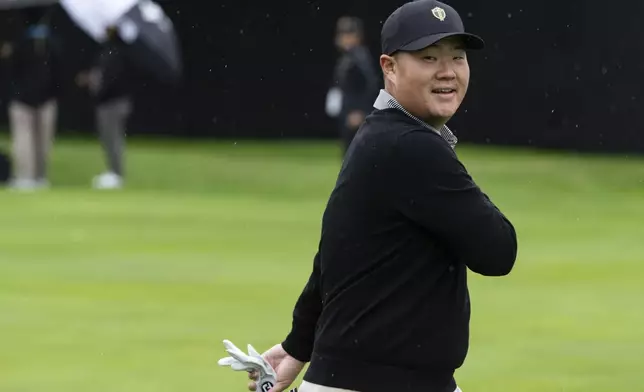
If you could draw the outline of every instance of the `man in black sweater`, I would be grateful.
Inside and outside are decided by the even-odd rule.
[[[470,73],[466,55],[466,49],[481,49],[484,45],[481,39],[465,32],[459,14],[448,5],[432,0],[420,0],[404,4],[383,25],[381,66],[386,83],[374,105],[376,109],[365,120],[350,147],[323,217],[321,239],[311,275],[295,307],[292,328],[286,339],[266,352],[263,357],[276,369],[277,381],[274,392],[284,391],[310,361],[300,392],[331,391],[387,392],[395,391],[452,392],[460,390],[454,378],[455,370],[463,364],[468,350],[470,305],[467,283],[467,270],[486,276],[504,276],[512,270],[517,255],[517,238],[512,225],[475,183],[453,151],[457,139],[444,124],[455,114],[467,91]]]
[[[18,17],[24,24],[19,36],[12,42],[3,44],[0,53],[0,58],[6,60],[8,81],[10,79],[10,99],[8,110],[11,133],[14,172],[11,186],[15,189],[28,190],[43,188],[49,185],[47,169],[50,153],[56,132],[58,112],[58,99],[60,92],[60,78],[62,59],[61,42],[51,26],[51,19],[54,8],[50,6],[34,6],[18,10]]]

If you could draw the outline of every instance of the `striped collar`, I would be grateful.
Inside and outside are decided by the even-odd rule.
[[[424,127],[432,131],[437,133],[453,148],[455,147],[458,141],[457,137],[454,135],[448,127],[444,125],[439,131],[430,125],[410,113],[391,95],[382,88],[379,95],[373,105],[375,109],[381,110],[389,108],[394,108],[401,111]]]

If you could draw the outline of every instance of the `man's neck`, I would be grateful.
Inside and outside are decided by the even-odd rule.
[[[388,89],[385,86],[384,90],[395,99],[411,114],[429,125],[437,130],[441,129],[442,127],[446,125],[447,121],[446,119],[437,117],[432,117],[422,116],[410,110],[407,105],[400,101],[398,97]]]
[[[415,116],[409,112],[398,102],[396,98],[385,89],[382,89],[375,102],[374,103],[374,108],[381,110],[389,108],[394,108],[404,113],[411,118],[412,118],[420,124],[438,134],[453,148],[455,147],[458,141],[456,137],[446,125],[443,125],[439,127],[434,126]]]
[[[436,129],[440,129],[444,126],[446,125],[447,121],[442,118],[433,117],[429,118],[420,118],[428,124]]]

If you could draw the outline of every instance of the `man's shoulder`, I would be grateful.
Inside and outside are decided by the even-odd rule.
[[[393,150],[397,162],[404,167],[413,168],[420,171],[427,170],[434,171],[438,170],[445,171],[464,170],[464,166],[454,150],[444,138],[436,132],[426,129],[424,130],[416,129],[403,132],[397,135]]]
[[[394,135],[398,142],[406,144],[409,143],[434,144],[440,147],[446,147],[452,149],[442,136],[438,133],[421,124],[417,121],[411,118],[401,111],[394,108],[387,108],[383,109],[375,109],[366,119],[365,126],[372,129],[386,130],[392,135]]]
[[[452,149],[447,141],[437,132],[421,125],[414,127],[409,127],[399,133],[398,137],[399,143],[414,146],[427,146],[429,145],[448,149],[451,151]]]
[[[386,108],[382,109],[375,109],[367,116],[365,124],[376,127],[386,127],[400,129],[421,129],[422,125],[417,122],[398,109],[394,108]]]

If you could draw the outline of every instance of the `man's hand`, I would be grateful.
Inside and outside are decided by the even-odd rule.
[[[236,347],[232,342],[225,340],[224,344],[230,357],[222,358],[219,362],[219,366],[230,366],[233,370],[249,372],[249,377],[252,381],[248,385],[249,391],[267,391],[266,385],[257,386],[259,380],[264,384],[273,385],[270,392],[281,392],[286,390],[295,380],[305,365],[287,354],[284,350],[281,345],[277,345],[272,348],[262,355],[258,354],[252,346],[248,345],[248,355]]]
[[[5,59],[6,59],[12,56],[13,52],[13,45],[10,43],[4,42],[0,47],[0,58]]]
[[[89,83],[89,71],[82,71],[77,74],[75,81],[77,85],[78,86],[82,88],[88,87]]]
[[[281,344],[277,344],[262,355],[265,360],[272,366],[276,373],[276,385],[269,392],[281,392],[286,390],[295,380],[306,364],[299,361],[292,357],[282,348]],[[249,391],[255,391],[258,374],[255,371],[250,373],[249,377],[253,380],[249,384]]]
[[[364,113],[361,111],[353,111],[348,114],[347,119],[347,125],[349,129],[356,130],[359,128],[365,117]]]
[[[103,81],[103,75],[101,70],[97,68],[94,68],[89,70],[80,72],[76,75],[75,81],[78,86],[82,88],[87,88],[91,94],[96,95],[100,89]]]

